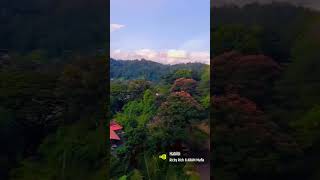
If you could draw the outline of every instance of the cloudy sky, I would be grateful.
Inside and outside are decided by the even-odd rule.
[[[142,58],[168,64],[172,64],[188,62],[197,62],[210,63],[210,0],[111,0],[111,22],[110,26],[111,38],[111,57],[117,59],[140,59]]]

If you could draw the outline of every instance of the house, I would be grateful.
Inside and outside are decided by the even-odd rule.
[[[114,148],[115,148],[122,144],[121,136],[123,133],[122,129],[124,128],[119,124],[113,120],[112,120],[109,125],[110,129],[110,139],[111,147]]]

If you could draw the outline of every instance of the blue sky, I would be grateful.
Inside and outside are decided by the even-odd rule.
[[[138,59],[143,58],[165,63],[173,64],[177,63],[195,61],[208,63],[209,59],[210,45],[210,0],[111,0],[111,30],[111,56],[118,59]]]

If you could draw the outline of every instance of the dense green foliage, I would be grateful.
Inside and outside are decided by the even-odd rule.
[[[290,60],[292,46],[298,37],[305,29],[310,20],[316,13],[314,11],[300,7],[293,6],[287,3],[271,3],[263,5],[258,4],[248,4],[241,8],[237,6],[233,6],[213,7],[211,10],[212,15],[211,22],[211,30],[214,41],[212,49],[214,54],[218,55],[224,51],[235,50],[241,51],[245,53],[254,53],[261,52],[266,55],[273,57],[276,61],[283,62]]]
[[[119,61],[111,60],[115,69],[110,72],[117,72],[116,79],[111,81],[111,109],[114,120],[123,126],[124,134],[122,137],[123,144],[112,150],[111,167],[111,179],[161,179],[165,176],[168,179],[199,179],[200,177],[195,164],[171,164],[158,158],[158,155],[185,144],[195,152],[201,150],[205,150],[208,154],[208,149],[203,144],[199,145],[199,141],[208,144],[209,134],[196,126],[200,123],[205,124],[205,128],[209,129],[208,122],[209,72],[209,66],[202,64],[180,64],[172,66],[156,63],[144,60],[140,61]],[[138,75],[146,72],[156,74],[156,76],[148,75],[142,77]],[[133,68],[128,72],[123,70],[129,67]],[[202,67],[195,71],[191,70],[196,67]],[[134,76],[129,77],[130,74]]]
[[[319,53],[316,49],[320,46],[319,32],[320,13],[315,11],[282,3],[273,3],[268,5],[250,4],[243,7],[232,6],[213,8],[212,28],[213,38],[213,48],[214,56],[212,60],[213,95],[212,100],[213,133],[211,138],[214,146],[213,168],[212,173],[217,180],[279,179],[319,179],[319,137],[318,130],[319,110],[320,74]]]
[[[198,76],[200,72],[204,65],[200,63],[188,63],[184,64],[168,65],[162,64],[155,62],[142,59],[143,60],[115,60],[111,58],[110,63],[110,78],[115,80],[118,79],[126,80],[141,79],[145,79],[150,81],[154,81],[158,82],[165,76],[169,76],[164,80],[170,81],[171,84],[176,78],[181,77],[193,77]],[[184,71],[175,71],[179,69]],[[191,74],[186,76],[186,72],[187,73]],[[174,77],[172,73],[175,73]]]
[[[1,145],[0,154],[0,179],[28,179],[32,180],[75,179],[107,179],[107,159],[108,151],[106,146],[105,119],[107,92],[107,69],[106,57],[101,55],[106,47],[106,33],[108,29],[107,2],[100,0],[66,0],[62,1],[50,0],[29,0],[15,1],[5,0],[0,2],[0,124],[0,141]]]
[[[1,149],[1,179],[5,179],[10,174],[11,179],[71,179],[75,178],[82,179],[100,178],[105,179],[106,175],[107,154],[105,140],[103,119],[105,118],[105,105],[107,81],[104,77],[107,69],[104,56],[71,56],[67,63],[49,63],[39,64],[26,56],[12,56],[8,57],[1,59],[2,63],[0,73],[1,82],[0,89],[1,93],[0,97],[1,105],[0,111],[1,119],[1,144],[7,144],[6,148]]]

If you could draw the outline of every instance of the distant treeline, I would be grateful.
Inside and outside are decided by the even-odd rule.
[[[203,69],[206,65],[205,64],[197,63],[191,63],[171,65],[168,65],[155,62],[146,60],[115,60],[111,58],[110,61],[110,78],[113,79],[123,79],[127,80],[138,79],[143,79],[151,81],[158,81],[166,75],[172,73],[176,70],[180,69],[191,70],[195,77],[197,75],[195,74],[200,74]]]

